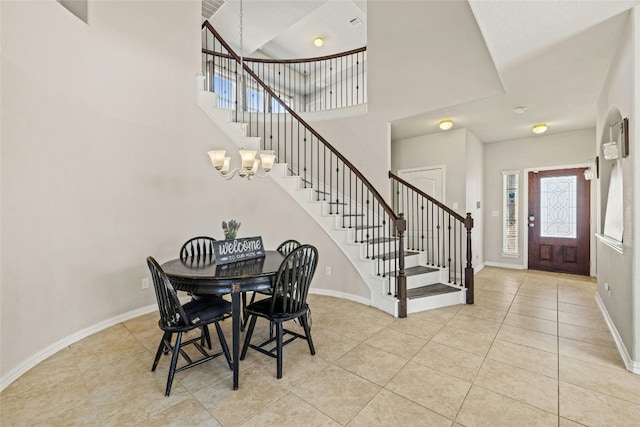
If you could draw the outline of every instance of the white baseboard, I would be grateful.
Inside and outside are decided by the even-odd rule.
[[[348,300],[365,305],[371,306],[371,300],[364,297],[333,290],[314,288],[310,288],[308,293],[319,295],[329,296]]]
[[[507,268],[512,269],[523,270],[525,269],[522,265],[514,264],[499,263],[493,262],[485,261],[484,265],[487,266],[494,267]]]
[[[605,305],[601,299],[599,294],[596,294],[595,298],[598,306],[605,319],[607,325],[613,337],[615,343],[627,370],[635,374],[640,375],[640,362],[633,360],[629,354],[623,341],[617,330],[613,321],[609,315]]]
[[[74,343],[91,335],[112,326],[127,320],[158,310],[157,303],[139,308],[123,314],[112,317],[68,336],[38,352],[28,358],[11,370],[4,376],[0,380],[0,391],[4,389],[26,372],[52,355]]]
[[[475,274],[481,271],[486,265],[484,262],[478,265],[473,267],[474,271],[474,275]]]

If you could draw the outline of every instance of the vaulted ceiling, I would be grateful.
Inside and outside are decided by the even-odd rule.
[[[530,137],[532,124],[543,122],[549,125],[548,134],[595,127],[595,103],[628,20],[628,10],[638,4],[640,0],[550,1],[539,0],[505,1],[469,0],[468,5],[478,25],[471,30],[477,32],[477,39],[483,39],[494,64],[477,64],[498,74],[502,83],[502,93],[487,99],[478,99],[455,105],[443,105],[415,115],[398,119],[392,123],[392,140],[439,132],[437,124],[440,119],[451,118],[455,127],[469,128],[483,143]],[[367,45],[367,0],[243,0],[244,54],[284,59],[320,56]],[[226,0],[210,20],[233,46],[239,47],[239,0]],[[432,34],[427,26],[422,36],[425,40],[434,38],[454,43],[457,55],[472,55],[476,46],[459,42],[457,28],[439,29],[437,34]],[[463,70],[452,69],[446,58],[429,57],[429,67],[441,67],[443,72],[455,74]],[[312,41],[315,36],[322,36],[326,43],[320,48],[313,47]],[[388,25],[399,25],[394,34],[402,40],[402,22]],[[435,12],[440,2],[428,1],[425,7],[433,6]],[[514,107],[525,107],[524,113],[516,114]],[[453,99],[457,87],[448,87]],[[203,0],[218,3],[223,0]],[[403,1],[395,1],[401,8]]]

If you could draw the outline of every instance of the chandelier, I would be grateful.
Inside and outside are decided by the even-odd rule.
[[[268,173],[272,168],[275,161],[276,156],[274,151],[265,150],[259,151],[256,149],[246,149],[244,148],[238,151],[241,157],[241,167],[230,169],[231,157],[226,156],[226,150],[216,150],[208,151],[212,164],[224,178],[228,180],[232,178],[237,174],[239,177],[246,178],[250,180],[255,176],[262,177],[266,177]],[[239,33],[240,55],[240,66],[242,76],[244,68],[243,51],[243,0],[239,1]],[[240,76],[241,93],[244,93],[244,79]],[[260,155],[258,160],[255,155]],[[239,108],[244,108],[241,104]]]
[[[211,160],[212,164],[219,172],[221,176],[228,180],[232,178],[237,174],[240,177],[246,178],[250,180],[255,176],[262,177],[266,177],[268,173],[272,168],[275,161],[276,154],[272,151],[260,151],[256,150],[240,149],[239,153],[241,157],[241,167],[230,170],[231,157],[226,156],[226,150],[212,150],[207,153]],[[256,159],[256,155],[260,155],[260,159]]]

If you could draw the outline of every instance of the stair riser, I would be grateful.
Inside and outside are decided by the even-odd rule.
[[[437,283],[441,283],[441,275],[439,271],[434,272],[422,274],[419,275],[407,276],[407,289],[412,289],[428,285]]]
[[[466,300],[466,290],[461,290],[463,291],[413,299],[409,299],[407,302],[407,310],[408,314],[452,305],[465,304]]]

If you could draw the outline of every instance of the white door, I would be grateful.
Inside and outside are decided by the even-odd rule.
[[[434,168],[428,168],[412,169],[398,170],[398,176],[419,189],[444,204],[443,193],[443,178],[444,172],[443,167],[436,167]]]
[[[408,205],[403,208],[407,223],[406,240],[408,248],[413,249],[423,248],[426,246],[431,247],[434,234],[433,228],[434,224],[434,220],[428,221],[430,209],[422,209],[422,206],[417,206],[409,200]],[[444,173],[444,166],[439,167],[434,167],[398,170],[398,176],[412,185],[438,201],[444,204],[444,185],[443,181]]]

